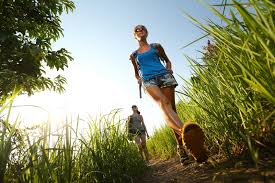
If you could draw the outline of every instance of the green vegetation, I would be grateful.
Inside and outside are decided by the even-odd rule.
[[[0,99],[1,103],[0,114],[0,182],[131,182],[133,177],[141,173],[146,167],[135,144],[128,141],[124,126],[124,121],[118,119],[116,111],[96,119],[90,119],[86,122],[89,127],[83,131],[79,130],[80,119],[73,121],[67,120],[61,128],[53,132],[49,124],[29,129],[22,129],[18,128],[19,121],[9,122],[9,116],[13,99],[16,95],[26,92],[30,94],[37,90],[52,89],[62,91],[65,80],[61,76],[56,82],[44,77],[41,62],[44,61],[49,68],[64,69],[71,58],[66,50],[52,51],[50,45],[50,40],[56,40],[62,32],[59,17],[63,10],[73,10],[74,6],[71,1],[62,1],[54,7],[52,0],[48,6],[30,1],[1,1],[0,14],[5,16],[0,24],[0,53],[1,57],[0,88]],[[225,7],[226,16],[212,8],[213,12],[223,21],[224,26],[211,22],[206,26],[189,16],[191,20],[203,30],[210,38],[212,43],[203,50],[203,59],[199,62],[187,56],[194,74],[179,93],[180,101],[177,105],[177,110],[181,119],[185,121],[190,119],[197,123],[204,129],[206,136],[206,143],[211,153],[224,153],[230,157],[249,150],[253,160],[256,164],[259,156],[259,148],[264,147],[274,146],[275,132],[275,22],[275,3],[270,0],[255,1],[251,0],[244,4],[233,1]],[[163,158],[170,158],[176,154],[176,145],[173,132],[166,125],[156,130],[148,141],[148,148],[151,155]],[[24,24],[18,16],[25,13],[14,11],[18,6],[27,7],[26,12],[37,13],[43,17],[35,16],[30,26],[28,19]],[[51,21],[45,23],[43,16],[51,11]],[[8,97],[15,87],[14,96]],[[14,70],[19,63],[21,70]],[[8,113],[2,117],[4,109]],[[17,20],[16,25],[9,22]],[[23,26],[22,32],[16,32]],[[26,63],[31,64],[22,66]],[[25,18],[29,17],[27,13]]]
[[[245,150],[249,149],[252,158],[256,163],[259,155],[258,152],[259,148],[271,146],[275,138],[275,55],[275,5],[273,1],[269,0],[258,1],[250,0],[249,3],[241,4],[233,0],[233,4],[228,4],[229,8],[225,9],[231,16],[226,16],[212,8],[213,12],[227,25],[222,26],[210,21],[207,27],[190,16],[187,16],[206,33],[211,39],[213,43],[205,48],[203,57],[200,63],[191,58],[187,57],[191,64],[194,73],[190,81],[186,81],[183,91],[178,92],[181,99],[177,106],[178,112],[183,121],[190,119],[198,123],[205,131],[209,149],[211,153],[223,152],[229,156],[239,154]],[[162,132],[156,131],[156,138],[162,134],[167,134],[166,129]],[[160,149],[167,152],[171,147],[164,145]],[[163,154],[159,152],[159,157]],[[153,135],[152,140],[156,139]],[[156,152],[153,148],[152,153]]]
[[[46,69],[64,70],[72,59],[69,52],[63,48],[56,51],[52,49],[52,43],[58,40],[63,34],[60,17],[65,10],[66,14],[75,8],[73,1],[67,0],[58,1],[52,0],[43,1],[19,0],[0,0],[0,81],[0,182],[98,182],[133,182],[133,176],[141,173],[146,167],[141,157],[135,144],[128,141],[124,126],[124,121],[118,119],[116,111],[96,119],[89,119],[86,123],[89,127],[80,132],[78,128],[80,120],[72,121],[66,120],[66,123],[59,129],[53,132],[51,125],[47,123],[30,129],[19,129],[18,120],[14,122],[9,121],[12,102],[15,96],[25,93],[31,95],[35,92],[47,89],[59,92],[64,91],[65,78],[59,75],[54,78],[47,77]]]
[[[60,17],[63,12],[73,11],[74,7],[74,2],[67,0],[58,1],[54,0],[49,0],[45,1],[39,0],[35,1],[31,0],[0,0],[0,64],[0,104],[4,102],[6,97],[10,96],[15,87],[19,89],[22,93],[26,93],[30,95],[37,91],[42,91],[46,89],[60,92],[64,91],[65,78],[59,75],[54,78],[47,77],[46,72],[47,69],[63,70],[68,67],[68,63],[72,58],[67,50],[63,48],[55,51],[51,48],[52,43],[58,39],[63,33]]]
[[[171,128],[165,125],[157,129],[155,129],[153,134],[147,142],[147,147],[149,152],[152,157],[166,159],[173,157],[176,153],[176,143],[173,131],[172,132]]]
[[[107,115],[94,119],[89,119],[87,123],[89,127],[80,132],[78,128],[80,121],[78,118],[75,123],[67,120],[65,124],[59,129],[52,132],[50,124],[46,124],[42,126],[31,129],[17,129],[17,121],[12,124],[8,123],[8,117],[1,122],[0,129],[0,182],[94,182],[132,182],[132,177],[141,173],[146,167],[141,157],[135,144],[128,141],[126,132],[123,125],[124,121],[117,120],[117,112],[115,111]],[[11,105],[12,99],[8,103],[7,107]],[[71,125],[76,123],[76,127]],[[5,108],[1,108],[1,113],[4,109]]]

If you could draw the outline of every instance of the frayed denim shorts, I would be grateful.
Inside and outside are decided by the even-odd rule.
[[[172,87],[176,87],[178,84],[174,77],[171,73],[166,73],[166,74],[158,76],[155,77],[148,80],[142,80],[143,87],[146,88],[150,86],[158,86],[159,88]]]

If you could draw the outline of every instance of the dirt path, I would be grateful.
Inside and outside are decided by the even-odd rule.
[[[225,161],[223,157],[217,157],[213,158],[215,163],[209,163],[201,165],[194,162],[184,166],[180,165],[177,159],[163,160],[151,160],[150,165],[148,169],[144,175],[140,177],[135,180],[136,183],[195,183],[214,182],[221,183],[226,182],[231,183],[275,183],[275,151],[273,152],[269,152],[262,155],[263,156],[259,162],[258,168],[255,167],[251,160],[244,159],[243,157],[236,158],[234,162]]]

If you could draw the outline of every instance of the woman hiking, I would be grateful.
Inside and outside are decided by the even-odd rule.
[[[145,91],[159,106],[165,120],[168,125],[172,128],[174,132],[177,145],[177,154],[179,155],[181,164],[182,163],[183,165],[185,161],[189,159],[187,154],[183,145],[182,137],[183,125],[176,111],[175,98],[175,88],[178,84],[173,76],[172,65],[163,48],[160,44],[156,43],[150,44],[147,41],[148,32],[147,28],[143,25],[137,25],[134,29],[134,36],[138,43],[138,49],[130,55],[130,59],[134,68],[135,76],[139,84],[142,84]],[[187,146],[192,153],[193,147],[200,150],[203,149],[203,145],[196,146],[193,140],[194,133],[193,127],[187,129],[191,132],[190,145]],[[203,160],[207,159],[205,153],[202,157],[196,157],[192,154],[198,161],[198,158]],[[161,62],[162,60],[165,64],[165,67]],[[202,131],[197,133],[203,133]],[[202,134],[197,134],[200,136]],[[190,137],[188,135],[187,139]],[[191,144],[191,149],[189,148]]]
[[[134,139],[136,144],[138,145],[139,151],[143,159],[145,159],[146,162],[149,163],[149,155],[146,144],[146,135],[148,139],[149,137],[143,118],[138,109],[136,105],[133,105],[132,108],[133,114],[129,116],[127,121],[128,123],[128,133],[129,137],[131,140]]]

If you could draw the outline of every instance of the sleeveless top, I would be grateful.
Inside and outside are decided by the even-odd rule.
[[[157,53],[156,49],[151,46],[150,46],[149,50],[143,53],[136,53],[136,60],[140,70],[141,74],[141,76],[144,81],[149,80],[157,76],[165,75],[167,72],[166,68],[163,65]]]
[[[145,130],[142,124],[142,116],[140,115],[131,115],[128,123],[128,129],[131,130],[137,129],[141,131]]]

